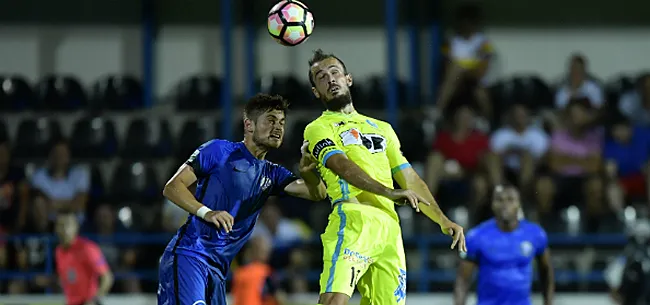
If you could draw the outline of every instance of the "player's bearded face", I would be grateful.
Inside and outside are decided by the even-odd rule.
[[[260,147],[273,148],[279,148],[282,143],[284,133],[285,123],[284,112],[277,110],[273,110],[259,116],[259,117],[254,124],[254,129],[252,135],[254,143]]]
[[[328,58],[312,65],[311,72],[314,83],[313,91],[316,97],[322,101],[328,110],[336,111],[352,103],[352,99],[350,91],[350,87],[352,84],[352,79],[350,75],[346,73],[340,62],[334,58]]]

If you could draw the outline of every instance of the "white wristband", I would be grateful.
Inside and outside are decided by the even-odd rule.
[[[205,215],[209,212],[212,211],[211,209],[205,206],[203,206],[197,210],[196,215],[202,219],[204,219]]]

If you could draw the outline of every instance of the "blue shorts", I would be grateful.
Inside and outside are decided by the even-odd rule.
[[[225,280],[222,280],[220,274],[214,270],[206,263],[194,257],[169,252],[165,251],[160,261],[159,274],[159,286],[157,294],[158,301],[158,305],[226,305],[226,291]]]

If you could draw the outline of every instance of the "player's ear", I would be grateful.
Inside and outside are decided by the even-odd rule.
[[[313,93],[316,98],[320,98],[320,94],[318,92],[315,87],[313,87],[311,88]]]
[[[348,87],[352,86],[353,82],[353,80],[352,75],[348,73],[347,75],[346,73],[346,80]]]
[[[254,129],[254,123],[251,119],[247,118],[245,118],[244,121],[244,131],[247,132],[252,133]]]

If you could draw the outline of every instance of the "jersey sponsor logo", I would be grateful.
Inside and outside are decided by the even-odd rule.
[[[524,256],[528,257],[531,256],[531,255],[533,251],[533,246],[531,242],[527,241],[523,241],[520,245],[521,254]]]
[[[190,163],[194,163],[200,152],[198,149],[197,150],[196,149],[188,159],[187,162]]]
[[[367,123],[373,127],[378,129],[379,128],[378,125],[368,119],[367,118],[366,123]]]
[[[371,153],[375,153],[382,152],[386,150],[386,140],[383,136],[376,134],[362,134],[357,128],[352,128],[340,134],[341,139],[344,146],[355,145],[362,145],[368,149]]]
[[[342,122],[334,123],[334,125],[333,123],[334,127],[339,127],[344,125],[347,123],[344,121],[340,121]]]
[[[405,300],[406,292],[406,285],[407,281],[406,274],[406,270],[400,268],[400,274],[398,277],[398,286],[394,292],[394,296],[396,297],[397,303],[399,303]]]
[[[260,182],[260,188],[264,191],[270,187],[272,183],[271,179],[265,176],[263,176]]]
[[[312,153],[314,157],[318,159],[319,156],[322,151],[328,147],[333,147],[337,145],[331,139],[325,138],[316,143],[313,149]]]
[[[344,254],[343,258],[351,262],[358,263],[371,264],[375,261],[370,257],[362,254],[356,251],[347,248],[344,249]]]

